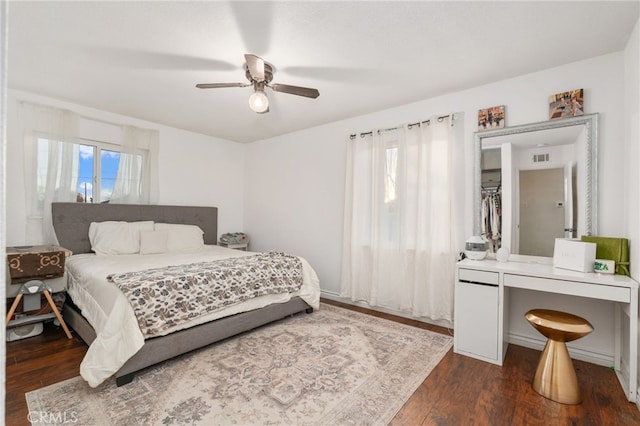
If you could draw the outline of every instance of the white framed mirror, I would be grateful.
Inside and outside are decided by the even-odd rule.
[[[597,133],[598,113],[478,132],[474,133],[474,235],[484,235],[489,239],[492,251],[505,246],[514,254],[549,257],[553,256],[553,247],[556,237],[576,237],[597,234]]]

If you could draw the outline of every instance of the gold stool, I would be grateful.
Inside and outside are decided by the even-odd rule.
[[[575,340],[587,335],[593,331],[593,327],[586,319],[568,313],[543,309],[533,309],[526,313],[525,317],[531,324],[535,328],[548,339],[542,354],[533,380],[532,387],[535,391],[544,397],[563,404],[579,404],[582,399],[574,368],[565,343]]]

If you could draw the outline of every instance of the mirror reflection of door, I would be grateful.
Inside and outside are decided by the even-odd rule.
[[[523,170],[519,171],[519,197],[520,201],[519,216],[519,254],[538,256],[553,256],[555,238],[563,238],[565,226],[565,173],[564,168],[549,168],[551,169]]]

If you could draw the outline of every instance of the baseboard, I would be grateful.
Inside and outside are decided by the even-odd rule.
[[[433,320],[423,317],[415,317],[409,314],[391,309],[369,305],[368,303],[359,301],[353,301],[350,299],[339,296],[337,293],[321,290],[321,297],[343,303],[373,310],[401,317],[418,321],[437,326],[453,329],[453,323],[445,320]]]
[[[605,354],[578,348],[573,348],[568,346],[568,350],[572,358],[602,366],[611,367],[614,365],[614,354]],[[546,340],[533,338],[526,336],[513,333],[508,333],[508,339],[509,343],[541,351],[543,350],[546,342]]]

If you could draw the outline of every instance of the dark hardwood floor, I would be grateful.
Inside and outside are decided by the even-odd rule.
[[[530,385],[540,352],[510,344],[503,368],[449,352],[406,403],[393,420],[391,425],[636,425],[640,425],[640,412],[635,405],[627,401],[614,373],[608,368],[574,360],[577,375],[583,394],[583,404],[572,406],[555,403],[540,396],[531,389]],[[42,335],[14,342],[7,342],[5,422],[9,426],[29,425],[25,393],[78,375],[79,365],[88,347],[74,334],[73,340],[68,340],[61,329],[48,323]],[[322,301],[437,332],[450,334],[452,330],[328,300]]]

